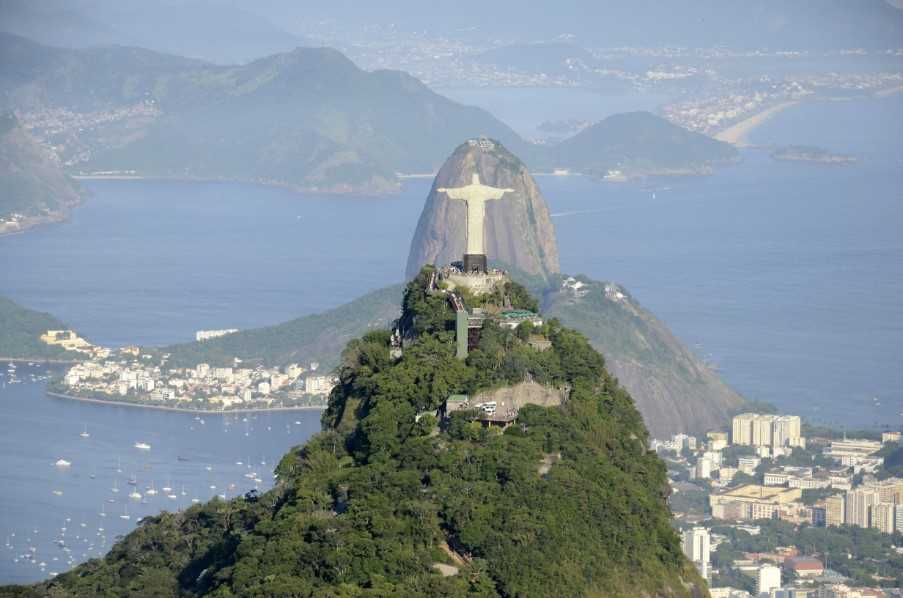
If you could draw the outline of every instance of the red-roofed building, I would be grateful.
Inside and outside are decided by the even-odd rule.
[[[784,567],[786,571],[796,574],[799,578],[807,578],[819,576],[824,573],[824,566],[822,562],[814,557],[804,556],[788,557],[784,562]]]

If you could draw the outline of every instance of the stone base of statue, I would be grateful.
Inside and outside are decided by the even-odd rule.
[[[468,274],[475,273],[486,273],[488,269],[487,266],[487,256],[484,254],[464,254],[463,259],[463,272]]]

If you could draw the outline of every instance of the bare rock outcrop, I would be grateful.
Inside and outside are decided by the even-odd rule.
[[[465,248],[466,210],[464,203],[437,192],[437,188],[462,186],[472,183],[472,174],[478,174],[482,183],[490,186],[515,189],[499,199],[486,203],[486,250],[489,261],[546,280],[559,271],[559,259],[556,239],[548,208],[533,178],[520,160],[499,143],[492,140],[482,139],[466,142],[458,147],[442,166],[435,179],[412,241],[406,269],[407,278],[413,278],[424,264],[445,264],[461,259]]]

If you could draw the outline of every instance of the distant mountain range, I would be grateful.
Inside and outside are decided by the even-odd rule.
[[[248,11],[243,4],[209,0],[167,0],[152,2],[133,0],[81,0],[74,2],[63,0],[4,0],[0,5],[0,31],[22,35],[46,44],[78,48],[115,45],[138,46],[162,52],[187,56],[223,64],[242,63],[267,55],[313,44],[301,36],[286,31],[264,16]]]
[[[608,1],[577,0],[542,11],[524,12],[518,0],[499,0],[490,3],[464,0],[451,4],[426,5],[416,0],[389,0],[367,4],[353,0],[263,0],[251,3],[234,0],[163,0],[149,3],[138,0],[41,0],[5,0],[0,3],[0,31],[19,34],[47,44],[71,47],[111,45],[138,46],[224,64],[241,63],[299,46],[316,45],[301,34],[317,35],[319,23],[326,24],[330,36],[364,41],[393,39],[411,41],[431,35],[472,41],[477,44],[502,43],[525,51],[509,56],[516,62],[541,63],[525,46],[543,40],[554,45],[564,40],[590,48],[639,47],[704,47],[820,50],[863,47],[877,49],[899,47],[903,34],[903,4],[898,0],[759,0],[684,0],[664,3],[658,0]]]
[[[72,207],[79,203],[83,192],[78,184],[65,174],[51,152],[37,143],[20,125],[14,114],[7,112],[0,115],[0,215],[0,234],[18,232],[40,223],[64,219]]]
[[[430,172],[438,168],[448,151],[463,138],[484,134],[499,138],[529,154],[531,149],[512,130],[482,109],[460,105],[435,93],[409,75],[394,71],[364,72],[337,51],[323,48],[301,48],[238,66],[224,67],[132,48],[69,50],[41,46],[18,36],[0,36],[0,50],[5,58],[0,74],[5,106],[32,112],[58,108],[92,114],[97,123],[73,138],[58,134],[84,157],[73,167],[90,171],[131,170],[151,176],[239,179],[331,190],[358,189],[382,191],[394,188],[396,172]]]
[[[692,171],[733,154],[729,146],[680,129],[649,113],[608,119],[558,146],[539,146],[525,142],[512,129],[482,109],[461,105],[431,91],[415,78],[397,71],[362,71],[339,52],[324,48],[300,48],[240,66],[222,66],[137,48],[113,47],[71,50],[44,46],[18,36],[0,33],[0,106],[26,115],[35,133],[60,150],[61,158],[72,172],[127,171],[146,176],[253,181],[329,191],[385,191],[397,188],[397,173],[435,173],[450,149],[464,138],[484,135],[500,140],[533,168],[563,167],[599,173],[618,163],[650,174],[659,171]]]
[[[352,0],[309,0],[304,3],[304,17],[309,20],[327,19],[331,22],[344,24],[346,30],[376,23],[391,23],[393,34],[454,35],[483,42],[501,40],[522,43],[540,40],[570,39],[589,47],[690,47],[757,48],[819,50],[863,47],[879,49],[899,47],[903,34],[903,4],[898,0],[680,0],[665,2],[658,0],[574,0],[549,6],[546,10],[527,11],[519,0],[497,0],[493,2],[474,0],[433,4],[426,11],[419,0],[394,0],[376,3],[363,3]],[[280,20],[299,19],[297,3],[290,0],[267,0],[256,4],[253,10]]]

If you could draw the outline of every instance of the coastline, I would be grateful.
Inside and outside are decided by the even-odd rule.
[[[79,360],[52,359],[46,358],[32,358],[10,357],[0,356],[0,362],[25,363],[45,364],[68,365],[74,365],[82,362]]]
[[[111,400],[82,397],[47,391],[47,396],[58,398],[99,404],[177,412],[213,415],[223,415],[243,413],[280,412],[325,410],[327,406],[307,406],[285,407],[255,408],[243,408],[223,410],[197,409],[145,404]]]
[[[381,197],[391,195],[401,190],[400,182],[386,185],[370,185],[354,186],[340,183],[334,185],[321,187],[315,186],[306,186],[274,179],[260,179],[219,176],[194,176],[127,174],[92,174],[72,174],[70,178],[81,181],[149,181],[212,183],[232,183],[254,185],[265,187],[283,189],[302,195],[321,194],[339,196],[352,195],[360,195],[370,197]],[[418,178],[425,175],[416,174],[397,178]]]
[[[743,147],[747,146],[745,139],[749,133],[757,127],[775,115],[800,103],[796,100],[792,100],[777,104],[736,123],[718,133],[714,137],[715,139],[729,143],[739,147]]]
[[[895,95],[899,93],[903,93],[903,85],[898,86],[876,92],[875,96],[879,98],[884,98],[889,97]]]

